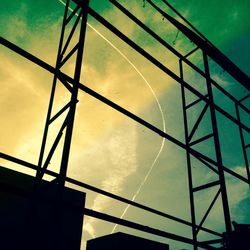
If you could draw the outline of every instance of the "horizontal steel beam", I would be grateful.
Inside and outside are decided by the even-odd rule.
[[[75,185],[89,190],[100,194],[110,198],[138,208],[160,216],[177,222],[187,226],[193,226],[191,225],[193,224],[188,221],[182,219],[160,211],[144,205],[119,196],[98,188],[74,179],[70,178],[71,177],[66,177],[65,180],[67,182]],[[19,159],[17,158],[0,152],[0,158],[13,162],[22,166],[27,167],[34,170],[37,170],[37,166],[35,165]],[[221,236],[223,235],[219,233],[204,227],[198,227],[203,231],[214,235]],[[54,177],[56,178],[60,175],[50,170],[46,169],[45,168],[44,173]]]
[[[247,89],[250,90],[250,78],[239,68],[229,59],[215,47],[210,45],[210,44],[205,41],[195,33],[191,30],[163,11],[155,4],[150,0],[146,1],[161,14],[165,18],[170,22],[179,30],[193,42],[204,51],[205,51],[208,56],[210,57],[217,63],[225,70],[243,86]]]
[[[103,220],[107,221],[127,227],[142,231],[148,233],[166,238],[185,243],[193,245],[194,241],[191,239],[164,231],[154,228],[150,227],[137,223],[119,218],[113,216],[108,214],[106,214],[96,211],[85,208],[84,211],[84,215],[85,215]],[[212,250],[213,249],[218,249],[207,244],[202,242],[197,242],[198,246],[204,249]]]
[[[139,117],[101,95],[84,85],[79,82],[79,88],[90,95],[129,117],[135,121],[146,127],[152,131],[158,134],[162,137],[168,140],[182,148],[182,149],[189,150],[190,154],[198,159],[202,159],[218,167],[218,163],[214,160],[210,158],[191,148],[187,148],[186,145],[160,129],[156,127]],[[53,74],[57,75],[58,78],[67,81],[73,85],[73,79],[67,75],[56,69],[52,66],[19,47],[12,43],[1,37],[0,38],[0,42],[8,48],[19,54],[24,57],[40,66]],[[238,178],[249,184],[248,180],[232,171],[224,166],[222,166],[225,170],[233,175]]]
[[[183,86],[194,94],[198,97],[203,100],[207,103],[210,103],[210,100],[203,96],[199,91],[195,89],[164,65],[147,52],[142,48],[125,35],[119,30],[110,23],[96,12],[93,9],[89,8],[89,14],[102,24],[122,40],[130,46],[136,51],[161,70],[168,75],[174,80]],[[225,116],[233,122],[241,127],[248,132],[250,132],[250,128],[240,122],[231,115],[218,106],[219,105],[214,104],[216,110]]]
[[[151,29],[142,22],[135,16],[115,0],[110,0],[111,3],[115,6],[136,24],[140,27],[157,41],[166,48],[170,51],[181,60],[202,76],[206,78],[206,74],[199,68],[189,60],[187,58],[190,54],[196,51],[200,47],[197,47],[186,55],[184,55],[184,56],[180,53],[173,47],[169,44]],[[217,83],[214,79],[210,78],[209,80],[211,81],[214,86],[235,103],[237,103],[244,110],[248,113],[250,113],[250,110],[245,107],[244,105],[228,92]]]

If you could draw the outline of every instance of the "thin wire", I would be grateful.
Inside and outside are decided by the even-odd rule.
[[[104,40],[116,51],[130,64],[143,80],[149,88],[156,102],[160,112],[162,121],[163,131],[166,132],[166,123],[165,118],[163,112],[163,110],[158,98],[157,98],[156,94],[150,84],[147,80],[135,65],[130,61],[128,57],[124,54],[110,41],[95,28],[90,24],[87,21],[87,26],[88,26],[94,31]],[[160,148],[149,169],[146,175],[132,198],[133,202],[139,194],[142,188],[146,182],[151,173],[155,166],[162,152],[163,148],[165,144],[165,139],[163,138]],[[121,219],[123,218],[131,205],[129,203],[124,210],[120,218]],[[117,223],[112,230],[111,233],[114,233],[117,227]],[[61,0],[57,0],[61,3],[65,6],[67,5]],[[73,12],[73,8],[68,7],[71,12]],[[79,16],[78,15],[77,12],[75,15]]]

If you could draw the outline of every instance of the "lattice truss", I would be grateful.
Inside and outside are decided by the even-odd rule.
[[[47,176],[53,177],[52,181],[62,187],[67,183],[79,188],[92,191],[133,207],[158,216],[167,221],[171,220],[187,228],[191,232],[190,237],[177,232],[173,233],[170,228],[160,229],[147,225],[147,215],[142,224],[112,215],[112,210],[108,214],[86,208],[83,210],[84,215],[116,224],[150,234],[152,238],[159,236],[166,241],[172,240],[190,245],[195,249],[216,249],[222,241],[222,231],[217,231],[216,226],[206,226],[206,221],[213,212],[214,206],[219,207],[221,215],[220,219],[226,233],[232,231],[227,188],[227,179],[242,183],[246,186],[250,184],[249,158],[249,142],[247,137],[250,130],[247,121],[249,117],[249,78],[218,50],[174,9],[164,0],[160,4],[156,1],[147,0],[142,3],[136,2],[140,8],[150,7],[156,13],[160,14],[164,20],[159,25],[171,24],[177,31],[176,39],[179,34],[190,43],[190,52],[186,53],[181,52],[175,46],[176,40],[172,44],[151,28],[148,19],[146,23],[134,15],[130,6],[115,0],[110,0],[109,4],[123,15],[139,29],[161,46],[161,53],[171,53],[176,59],[176,66],[178,70],[172,70],[146,49],[120,30],[117,24],[118,20],[109,20],[90,7],[88,0],[66,0],[57,57],[55,67],[42,60],[2,37],[1,44],[5,47],[30,61],[53,75],[52,87],[39,157],[38,164],[33,164],[2,152],[0,157],[7,162],[13,162],[19,165],[36,170],[37,182]],[[79,92],[84,92],[130,119],[156,134],[165,140],[179,147],[186,155],[187,186],[189,194],[189,205],[187,204],[186,210],[190,211],[190,221],[182,218],[117,195],[67,176],[71,143]],[[148,64],[151,64],[172,79],[179,87],[183,124],[183,140],[178,139],[134,113],[99,93],[81,81],[81,70],[84,65],[84,49],[88,17],[94,19],[139,55],[147,60]],[[225,164],[223,160],[223,150],[221,145],[225,139],[220,133],[218,122],[221,117],[237,128],[245,167],[240,173]],[[241,96],[230,92],[214,77],[213,70],[217,67],[230,78]],[[54,99],[59,85],[64,87],[69,94],[67,104],[53,114]],[[58,173],[49,169],[49,165],[60,144],[63,152]],[[48,135],[57,120],[60,120],[60,127],[52,144],[48,143]],[[201,196],[210,201],[205,211],[200,211],[199,200]],[[73,75],[64,73],[63,67],[74,60]],[[202,176],[195,174],[205,168],[211,178],[202,180]],[[229,104],[233,111],[229,111],[217,102],[217,99]],[[177,18],[171,17],[164,9],[172,11]],[[198,55],[200,60],[192,61],[192,55]],[[204,149],[204,143],[210,145]],[[92,164],[87,162],[85,167]],[[91,41],[94,47],[95,41]],[[213,194],[207,197],[207,193]],[[177,185],[180,180],[176,180]],[[205,152],[209,149],[209,153]]]

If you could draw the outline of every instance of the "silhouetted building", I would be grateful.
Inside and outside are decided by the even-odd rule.
[[[87,250],[140,250],[138,249],[147,250],[168,250],[169,248],[170,247],[166,244],[161,243],[146,239],[131,235],[120,232],[118,232],[113,234],[107,235],[87,241]]]
[[[64,249],[71,250],[79,250],[81,242],[83,219],[83,211],[85,203],[85,193],[80,192],[69,188],[64,188],[62,193],[58,194],[58,184],[43,181],[39,187],[38,191],[34,194],[34,179],[36,178],[21,173],[0,167],[0,249],[5,250],[27,249],[30,250],[60,250]]]
[[[228,234],[229,233],[225,233],[223,234],[224,244],[223,249],[230,250],[249,250],[250,248],[250,224],[239,224],[235,222],[231,223],[234,225],[234,231]]]

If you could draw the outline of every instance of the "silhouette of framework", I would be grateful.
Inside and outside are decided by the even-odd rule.
[[[244,98],[239,100],[229,93],[210,76],[210,68],[208,62],[208,56],[233,77],[241,85],[249,92],[250,84],[249,77],[245,74],[217,49],[165,0],[161,1],[185,21],[186,25],[180,23],[161,9],[151,0],[145,1],[196,45],[195,49],[184,55],[180,53],[130,12],[116,0],[109,1],[139,27],[179,58],[179,75],[177,75],[125,35],[89,6],[89,0],[67,0],[63,19],[56,63],[55,67],[50,65],[2,37],[0,38],[1,44],[46,70],[54,76],[46,121],[40,153],[38,165],[32,164],[4,153],[0,153],[1,158],[35,170],[37,183],[43,179],[44,173],[56,178],[52,181],[63,189],[66,182],[71,183],[152,213],[188,226],[192,229],[192,239],[122,219],[86,208],[82,211],[84,215],[107,221],[163,237],[193,245],[193,248],[216,249],[213,244],[222,243],[222,233],[205,227],[203,225],[217,200],[221,199],[225,226],[227,234],[232,231],[225,179],[225,172],[236,179],[250,185],[250,174],[247,150],[250,145],[245,142],[244,131],[249,133],[249,127],[243,123],[240,114],[241,109],[249,115],[250,111],[242,102],[250,97],[248,92]],[[71,178],[67,177],[68,160],[70,152],[71,140],[78,95],[78,91],[83,91],[145,127],[186,151],[187,168],[190,199],[191,222],[182,219],[136,202],[124,198]],[[181,89],[185,137],[185,143],[182,142],[98,93],[80,82],[80,77],[82,65],[87,20],[89,14],[124,42],[173,79],[180,84]],[[247,179],[223,165],[216,113],[221,114],[239,127],[240,137],[247,175]],[[200,186],[193,186],[192,161],[193,157],[218,176],[217,180]],[[201,221],[197,221],[196,215],[198,208],[195,204],[195,193],[215,186],[218,190]],[[186,82],[183,67],[184,63],[205,79],[207,92],[205,95]],[[63,84],[70,94],[70,101],[56,115],[52,116],[52,111],[57,84]],[[214,103],[213,88],[218,89],[235,104],[236,118]],[[66,113],[66,117],[47,156],[45,156],[45,150],[49,129],[53,126],[53,122]],[[48,169],[49,163],[65,131],[65,135],[62,158],[59,173],[54,172]],[[216,159],[212,159],[192,147],[209,139],[213,140]],[[197,140],[192,139],[206,113],[209,113],[212,130]],[[189,115],[188,110],[196,105],[203,103],[204,107],[191,128],[188,124]],[[197,50],[202,50],[204,71],[199,68],[189,60],[189,56]],[[76,55],[73,78],[59,70],[75,55]],[[217,239],[203,242],[198,240],[198,235],[200,231],[217,237]],[[74,47],[68,52],[68,47],[78,27],[80,31],[78,41]],[[186,102],[187,91],[193,93],[198,99],[190,103]],[[73,12],[68,11],[70,4],[76,4]],[[65,30],[70,26],[71,30],[68,36],[65,35]],[[77,18],[73,18],[77,13]]]

